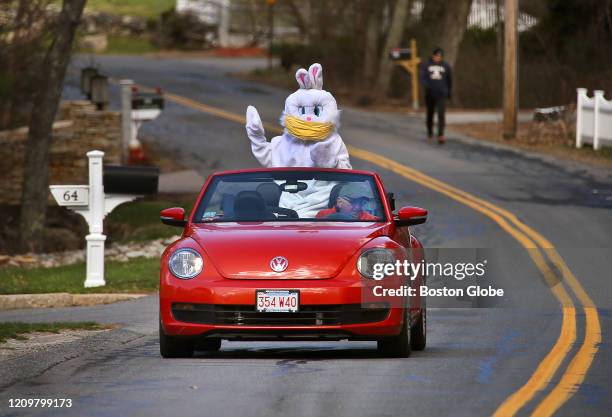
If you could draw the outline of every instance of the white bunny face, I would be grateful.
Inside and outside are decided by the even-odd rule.
[[[321,64],[312,64],[307,72],[305,69],[299,69],[296,73],[296,80],[300,88],[296,91],[287,97],[281,123],[284,127],[288,127],[285,118],[287,116],[291,116],[300,120],[301,122],[310,123],[314,126],[318,124],[331,124],[334,130],[338,127],[339,121],[339,112],[336,101],[332,94],[322,89],[323,81]],[[307,125],[302,125],[302,127],[307,127]]]
[[[322,123],[329,122],[335,125],[339,114],[336,101],[330,93],[324,90],[310,89],[300,89],[287,97],[285,104],[285,114],[297,117],[306,122],[317,122]]]

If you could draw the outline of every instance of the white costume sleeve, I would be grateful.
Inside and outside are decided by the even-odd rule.
[[[349,161],[349,155],[347,149],[340,136],[335,132],[330,138],[312,145],[310,149],[310,154],[311,158],[314,163],[314,166],[328,168],[352,169],[351,165]]]
[[[261,120],[256,108],[252,106],[248,106],[246,114],[246,128],[247,134],[251,142],[252,153],[262,166],[266,167],[270,167],[272,163],[272,148],[270,143],[266,140],[264,128]]]

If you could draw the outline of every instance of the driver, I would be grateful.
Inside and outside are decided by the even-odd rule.
[[[333,207],[319,211],[316,216],[317,219],[324,219],[337,213],[340,216],[333,216],[333,218],[344,218],[368,221],[375,221],[379,218],[365,211],[370,198],[366,196],[370,193],[365,188],[357,184],[350,184],[343,186],[340,192]]]

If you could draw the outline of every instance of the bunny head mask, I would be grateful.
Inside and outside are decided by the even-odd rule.
[[[337,129],[339,122],[339,111],[335,100],[332,94],[322,89],[323,84],[322,67],[319,63],[315,63],[310,66],[308,71],[302,68],[296,72],[296,79],[300,88],[286,98],[284,113],[281,117],[281,124],[290,135],[298,139],[308,141],[319,141],[327,139]]]

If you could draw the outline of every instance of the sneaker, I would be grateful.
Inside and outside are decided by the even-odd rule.
[[[438,144],[442,145],[443,144],[445,143],[445,137],[442,135],[441,135],[437,137]]]

